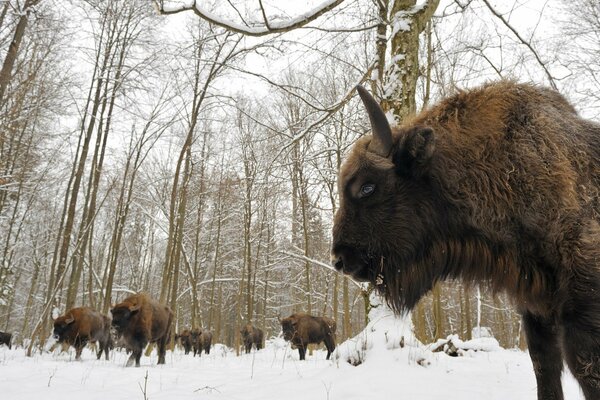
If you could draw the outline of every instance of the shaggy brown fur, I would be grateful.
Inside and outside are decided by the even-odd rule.
[[[4,344],[8,346],[9,349],[13,348],[12,347],[12,333],[6,332],[0,332],[0,345]]]
[[[173,317],[173,313],[169,307],[160,304],[156,301],[152,299],[146,294],[140,293],[127,298],[122,302],[116,305],[110,310],[113,317],[112,324],[116,331],[127,347],[132,353],[126,365],[129,366],[135,361],[136,367],[140,367],[140,359],[143,351],[147,344],[154,342],[158,344],[158,364],[165,364],[166,345],[170,337],[170,331]]]
[[[305,313],[295,313],[290,316],[281,320],[283,335],[284,339],[291,342],[293,346],[297,348],[299,352],[300,360],[305,360],[307,346],[312,343],[318,344],[324,342],[328,352],[326,359],[329,359],[331,354],[336,347],[335,338],[335,332],[336,324],[332,319],[325,317],[315,317]]]
[[[184,349],[185,355],[189,354],[192,348],[191,332],[189,329],[185,329],[180,333],[175,335],[175,341],[179,341],[181,345]]]
[[[209,330],[205,329],[198,328],[194,328],[191,332],[191,341],[193,348],[194,352],[194,356],[198,355],[201,356],[203,349],[206,354],[210,354],[210,349],[212,342],[212,334]]]
[[[254,345],[257,351],[263,348],[263,344],[264,334],[262,330],[253,326],[252,324],[248,323],[240,330],[241,336],[242,334],[242,339],[246,353],[250,353],[253,345]]]
[[[97,354],[97,359],[99,359],[104,351],[106,361],[109,359],[109,352],[113,345],[110,330],[111,322],[109,318],[105,315],[88,307],[80,307],[71,309],[64,315],[55,319],[53,325],[53,334],[56,340],[60,343],[75,347],[76,351],[76,360],[80,360],[81,356],[82,350],[88,342],[98,342],[99,346],[99,350]]]
[[[366,136],[357,141],[339,173],[340,208],[334,220],[332,252],[335,266],[358,279],[373,282],[398,313],[413,308],[436,282],[449,278],[488,283],[493,290],[509,292],[522,314],[538,385],[538,399],[562,399],[561,374],[564,357],[588,400],[600,398],[600,125],[580,118],[570,104],[555,91],[527,84],[502,81],[468,91],[462,91],[413,117],[392,130],[391,138],[385,139],[385,124],[372,103],[362,94],[374,127],[374,136]]]

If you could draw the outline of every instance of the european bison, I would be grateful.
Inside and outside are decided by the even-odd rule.
[[[4,332],[0,332],[0,345],[4,344],[8,346],[9,349],[13,348],[12,347],[12,333]]]
[[[166,345],[170,337],[170,332],[173,316],[173,314],[169,307],[160,304],[156,301],[152,299],[146,294],[140,293],[127,298],[120,303],[116,305],[111,309],[112,317],[112,324],[120,338],[122,338],[124,343],[132,353],[128,359],[127,366],[132,365],[135,359],[136,367],[140,367],[140,359],[143,351],[148,343],[157,343],[158,359],[158,364],[165,364]]]
[[[248,323],[240,330],[241,336],[242,334],[242,339],[246,353],[250,353],[252,346],[254,345],[257,351],[262,349],[264,336],[263,331],[249,323]]]
[[[79,307],[71,309],[62,316],[55,319],[53,325],[53,334],[58,343],[64,344],[68,346],[73,346],[76,350],[76,360],[80,360],[82,351],[85,346],[89,342],[98,343],[99,349],[97,353],[97,359],[100,359],[103,352],[107,361],[109,358],[109,352],[113,345],[110,329],[111,325],[110,318],[91,308],[87,307]]]
[[[305,360],[307,345],[313,343],[317,344],[324,342],[327,349],[327,354],[326,359],[329,360],[331,354],[336,347],[335,338],[335,321],[329,318],[323,317],[315,317],[305,313],[295,313],[290,316],[281,320],[280,321],[282,328],[284,340],[292,342],[293,347],[297,348],[299,352],[300,360]]]
[[[181,345],[184,349],[186,355],[189,354],[192,348],[192,344],[191,333],[189,329],[184,329],[180,334],[176,334],[175,337],[175,341],[179,340]]]
[[[194,351],[194,356],[199,355],[200,357],[203,349],[207,355],[209,354],[212,341],[212,333],[206,329],[194,328],[191,332],[191,341]]]
[[[332,260],[335,267],[359,280],[372,282],[397,312],[409,310],[439,281],[458,278],[469,282],[488,283],[494,291],[506,291],[515,301],[522,316],[537,382],[538,399],[563,399],[561,376],[564,358],[588,400],[600,398],[600,125],[580,118],[572,106],[556,91],[531,85],[502,81],[468,91],[461,91],[391,129],[379,104],[362,88],[357,88],[370,118],[372,134],[357,140],[339,172],[340,207],[335,217],[333,229]]]

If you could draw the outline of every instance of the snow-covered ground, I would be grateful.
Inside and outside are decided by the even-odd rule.
[[[371,348],[360,366],[353,366],[341,360],[327,361],[323,350],[316,351],[304,361],[298,361],[298,352],[289,348],[282,340],[270,341],[265,349],[238,357],[220,344],[214,347],[210,355],[199,358],[185,355],[179,351],[167,352],[167,365],[157,366],[155,353],[150,357],[142,357],[142,367],[124,368],[127,354],[114,351],[109,361],[97,360],[91,350],[85,349],[81,361],[74,361],[74,352],[58,354],[43,353],[27,358],[22,348],[10,350],[0,346],[0,399],[88,400],[99,399],[216,399],[240,400],[265,399],[342,399],[384,399],[505,400],[536,400],[535,381],[528,354],[518,351],[501,349],[489,352],[469,352],[463,357],[450,357],[442,353],[428,353],[411,346],[384,351],[380,348]],[[574,379],[567,373],[563,378],[566,400],[584,400]],[[425,355],[426,363],[423,367],[416,362]]]

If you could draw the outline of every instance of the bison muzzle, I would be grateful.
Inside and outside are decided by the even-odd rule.
[[[563,399],[561,380],[564,359],[578,381],[587,400],[600,398],[600,125],[581,118],[567,101],[555,91],[533,85],[502,81],[455,94],[392,129],[379,105],[362,87],[357,88],[370,117],[372,134],[358,139],[340,169],[338,182],[340,206],[334,219],[332,253],[334,266],[358,280],[371,282],[398,313],[409,310],[438,282],[449,278],[474,283],[487,283],[495,292],[506,291],[515,302],[522,317],[537,381],[538,400]]]

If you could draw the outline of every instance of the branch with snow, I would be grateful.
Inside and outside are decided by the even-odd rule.
[[[192,11],[199,17],[214,25],[219,26],[233,32],[256,37],[279,33],[287,32],[304,26],[315,20],[324,14],[340,5],[345,0],[327,0],[312,9],[293,18],[283,21],[269,21],[266,11],[261,0],[260,5],[262,23],[247,23],[243,19],[244,25],[237,23],[233,21],[229,21],[214,13],[209,11],[202,7],[199,0],[184,1],[178,0],[154,0],[154,3],[159,13],[166,15],[174,14],[187,11]]]

